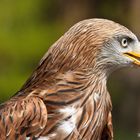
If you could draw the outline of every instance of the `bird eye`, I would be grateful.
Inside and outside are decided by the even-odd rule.
[[[121,44],[125,49],[128,45],[128,42],[126,38],[123,38],[121,42]]]

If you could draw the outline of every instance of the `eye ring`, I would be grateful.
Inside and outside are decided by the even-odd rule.
[[[125,48],[127,48],[128,44],[128,42],[126,38],[123,38],[121,41],[121,45]]]

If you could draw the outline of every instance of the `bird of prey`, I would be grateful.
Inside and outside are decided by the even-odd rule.
[[[39,64],[31,76],[19,91],[9,100],[0,105],[0,140],[113,140],[113,136],[112,119],[111,115],[112,107],[111,99],[106,86],[107,79],[111,72],[119,68],[134,65],[140,65],[140,43],[135,35],[127,28],[115,22],[105,19],[90,19],[79,22],[72,27],[59,39],[53,44],[41,60]]]

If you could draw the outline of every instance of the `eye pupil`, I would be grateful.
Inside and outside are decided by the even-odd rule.
[[[124,44],[126,44],[126,40],[124,40]]]

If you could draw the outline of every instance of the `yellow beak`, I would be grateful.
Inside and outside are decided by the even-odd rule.
[[[134,61],[133,62],[133,63],[140,66],[140,53],[130,52],[126,53],[123,54]]]

